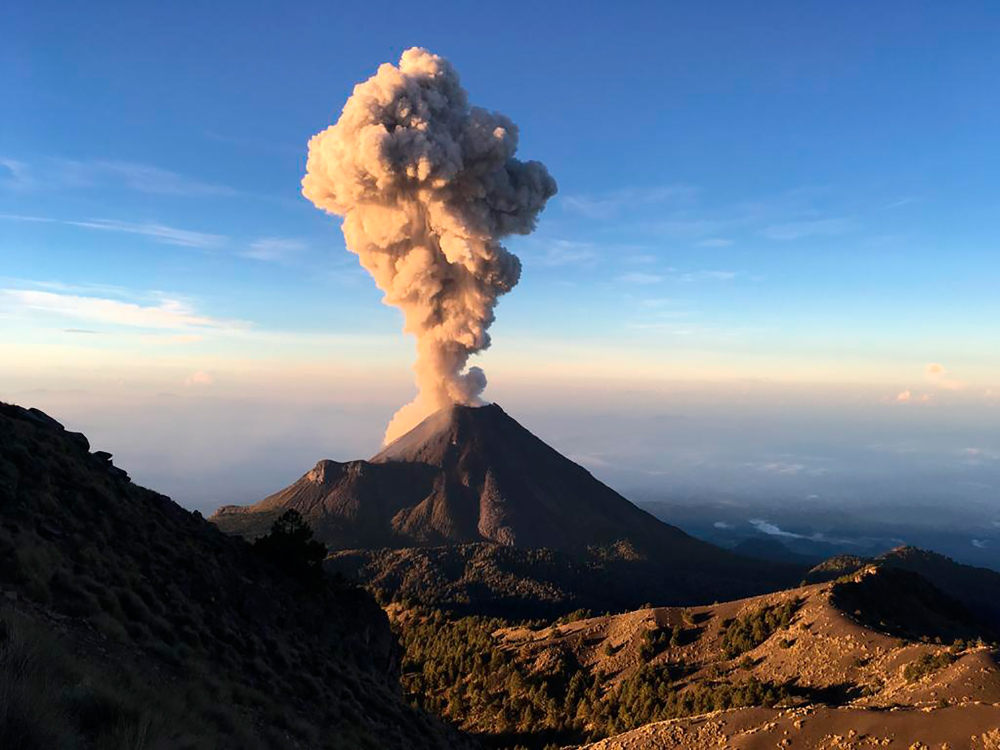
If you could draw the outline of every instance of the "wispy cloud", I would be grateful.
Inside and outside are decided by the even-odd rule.
[[[66,220],[26,215],[0,214],[2,220],[55,224],[78,227],[101,231],[131,234],[142,236],[167,244],[204,249],[218,248],[228,243],[228,238],[223,235],[193,231],[152,222],[138,223],[107,219]]]
[[[708,238],[695,243],[695,247],[710,248],[721,248],[730,246],[734,244],[734,240],[723,238]]]
[[[136,223],[113,220],[100,220],[68,221],[62,223],[96,230],[132,234],[143,236],[168,244],[205,249],[210,249],[219,247],[226,243],[227,239],[224,235],[206,233],[187,230],[156,223]]]
[[[757,530],[762,533],[772,536],[800,539],[809,538],[814,538],[792,532],[785,531],[776,525],[764,519],[750,519],[749,523]]]
[[[25,189],[30,182],[30,170],[28,165],[24,162],[18,160],[7,158],[0,158],[0,186],[10,189]]]
[[[6,158],[0,159],[0,166],[5,168],[6,173],[0,171],[0,186],[25,191],[51,191],[92,188],[106,189],[115,187],[152,194],[190,197],[233,196],[241,194],[233,188],[189,177],[157,166],[135,162],[110,160],[78,160],[50,157],[31,164],[20,160]]]
[[[184,333],[157,332],[155,333],[147,333],[140,336],[140,342],[157,346],[168,345],[180,345],[196,343],[200,342],[204,340],[204,336],[200,334]]]
[[[219,319],[197,313],[190,304],[182,300],[170,298],[161,298],[154,304],[144,304],[113,299],[26,289],[0,289],[0,310],[23,315],[45,315],[134,328],[171,330],[210,329],[228,330],[244,328],[249,324],[242,321]]]
[[[923,393],[919,394],[915,393],[910,390],[904,390],[896,395],[894,399],[889,399],[898,404],[929,404],[933,402],[934,398],[934,393]]]
[[[198,370],[186,377],[184,381],[184,386],[189,388],[204,387],[210,386],[214,384],[215,380],[214,376],[210,373],[203,370]]]
[[[678,318],[694,318],[699,314],[694,311],[683,311],[676,315],[661,315],[656,319],[629,323],[628,327],[635,330],[652,332],[688,340],[697,340],[700,344],[730,342],[765,333],[765,329],[746,326],[740,327],[723,327],[712,325],[701,325],[691,321],[681,322]]]
[[[597,252],[591,243],[573,241],[561,239],[545,241],[543,251],[536,255],[532,255],[531,259],[539,265],[552,267],[575,266],[593,266],[599,257]]]
[[[925,368],[925,375],[928,380],[936,386],[944,390],[953,391],[963,390],[966,387],[964,382],[952,377],[947,369],[939,363],[929,363]]]
[[[766,473],[781,475],[793,475],[801,473],[806,470],[806,466],[798,463],[774,462],[769,462],[753,466],[756,470]]]
[[[920,199],[916,197],[902,197],[883,206],[881,210],[891,210],[915,203],[920,201]]]
[[[833,236],[853,232],[857,227],[856,222],[849,218],[829,218],[805,221],[769,225],[762,231],[763,236],[769,239],[781,241],[789,241],[820,236]]]
[[[858,542],[852,540],[831,538],[827,537],[821,532],[815,532],[811,534],[801,534],[784,530],[777,525],[764,519],[755,518],[748,521],[758,532],[768,535],[781,538],[810,540],[821,542],[832,542],[844,544],[855,544]]]
[[[133,291],[124,287],[114,285],[83,282],[71,284],[59,281],[49,280],[39,280],[0,276],[0,287],[23,289],[36,289],[66,293],[73,293],[85,296],[102,296],[122,298],[130,298],[135,296]]]
[[[732,280],[736,278],[738,273],[734,271],[724,270],[700,270],[700,271],[684,273],[679,275],[678,280],[687,283],[703,280],[726,281]]]
[[[961,451],[962,459],[962,463],[971,466],[981,466],[990,463],[1000,461],[1000,451],[981,448],[966,448]]]
[[[207,128],[201,132],[207,139],[248,150],[258,154],[263,151],[288,155],[290,154],[299,155],[303,152],[301,146],[293,142],[277,143],[268,138],[228,133],[221,133]]]
[[[740,276],[740,272],[729,270],[716,270],[708,269],[685,272],[680,272],[672,267],[647,271],[633,271],[621,274],[616,278],[620,283],[647,285],[655,284],[668,280],[688,284],[701,281],[730,281]],[[656,303],[642,303],[647,306],[651,306]]]
[[[649,285],[662,282],[664,277],[658,274],[639,272],[628,272],[618,276],[618,281],[629,284]]]
[[[652,234],[671,239],[693,240],[709,235],[713,235],[725,229],[728,223],[719,219],[699,218],[677,218],[644,222],[641,228]]]
[[[742,201],[735,204],[732,209],[733,216],[740,221],[752,224],[770,224],[793,220],[802,221],[820,218],[820,212],[816,207],[816,202],[829,198],[832,191],[831,186],[801,186],[780,193]]]
[[[639,301],[640,305],[645,308],[656,309],[661,309],[676,306],[684,302],[681,300],[669,298],[647,298]]]
[[[567,210],[592,219],[610,219],[630,208],[690,200],[698,191],[696,187],[682,185],[642,187],[625,188],[598,195],[569,195],[561,199],[562,206]]]
[[[166,169],[146,164],[122,161],[99,161],[62,161],[58,162],[63,168],[76,170],[85,180],[88,176],[96,183],[117,182],[127,189],[156,194],[194,197],[217,196],[235,196],[240,192],[230,187],[194,179]]]
[[[623,258],[624,261],[636,265],[647,265],[655,263],[659,261],[659,259],[656,255],[649,253],[634,253]]]
[[[245,257],[261,261],[276,262],[287,262],[299,256],[308,249],[308,245],[303,241],[295,238],[265,237],[253,242],[240,254]]]
[[[780,456],[772,460],[746,463],[742,466],[758,472],[780,476],[792,476],[801,475],[813,477],[820,477],[829,473],[829,469],[822,466],[816,466],[816,462],[824,462],[829,459],[817,456],[785,456],[791,460],[782,460]]]

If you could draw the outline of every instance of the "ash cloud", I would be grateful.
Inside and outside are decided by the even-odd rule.
[[[386,444],[435,411],[453,403],[477,405],[487,381],[481,368],[467,366],[470,356],[487,348],[497,299],[517,285],[521,270],[520,260],[498,241],[506,235],[531,233],[539,213],[558,188],[542,163],[514,159],[518,141],[518,128],[505,115],[470,106],[455,69],[446,60],[421,48],[404,51],[398,65],[382,64],[374,76],[355,87],[337,122],[311,139],[302,194],[320,209],[342,217],[347,248],[354,253],[384,293],[383,302],[403,310],[404,330],[417,338],[416,383],[420,392],[414,400],[396,413],[385,434]]]

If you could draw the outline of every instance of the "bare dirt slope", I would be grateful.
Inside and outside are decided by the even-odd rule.
[[[618,615],[591,618],[534,631],[522,627],[497,632],[504,646],[541,666],[568,652],[585,668],[608,675],[610,684],[624,679],[642,667],[673,667],[681,684],[696,685],[723,679],[754,678],[764,683],[787,686],[793,696],[809,701],[879,707],[980,701],[1000,704],[1000,673],[992,648],[979,642],[976,626],[939,613],[934,628],[915,637],[884,632],[899,627],[885,620],[885,631],[861,623],[858,614],[844,611],[842,603],[855,601],[855,589],[865,590],[875,581],[895,587],[897,608],[905,609],[906,587],[915,583],[909,579],[900,580],[895,571],[871,567],[844,581],[819,584],[748,599],[702,607],[645,609]],[[783,607],[793,612],[787,626],[779,625],[759,643],[737,640],[731,631],[740,620],[749,623],[766,611],[778,612]]]
[[[780,748],[819,750],[867,750],[873,748],[887,748],[891,750],[995,750],[1000,746],[1000,708],[987,704],[933,709],[906,708],[878,711],[850,708],[814,707],[790,709],[770,709],[754,708],[720,712],[704,716],[656,723],[585,746],[589,750],[694,750],[722,748],[753,750]]]
[[[570,657],[591,673],[600,674],[608,692],[639,678],[653,689],[663,681],[681,695],[729,685],[735,688],[753,681],[780,692],[782,697],[773,708],[740,709],[646,725],[591,746],[597,748],[803,747],[816,748],[893,747],[968,747],[972,738],[1000,726],[1000,674],[995,647],[979,639],[980,627],[962,606],[908,571],[871,566],[840,580],[717,605],[685,608],[654,608],[575,621],[538,630],[523,627],[499,630],[495,635],[504,648],[540,674]]]

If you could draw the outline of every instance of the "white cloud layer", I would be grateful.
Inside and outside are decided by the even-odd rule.
[[[163,298],[158,303],[146,305],[114,299],[23,289],[0,289],[0,312],[25,315],[42,314],[111,325],[151,329],[177,330],[186,329],[229,329],[246,327],[244,322],[222,320],[199,314],[187,303],[177,299]]]

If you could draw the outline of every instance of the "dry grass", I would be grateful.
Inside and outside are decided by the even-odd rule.
[[[80,739],[98,750],[129,747],[133,750],[149,750],[168,746],[160,742],[161,715],[142,708],[137,700],[141,694],[123,692],[107,674],[67,652],[46,626],[11,608],[4,608],[0,613],[0,747],[14,750],[70,746]]]

